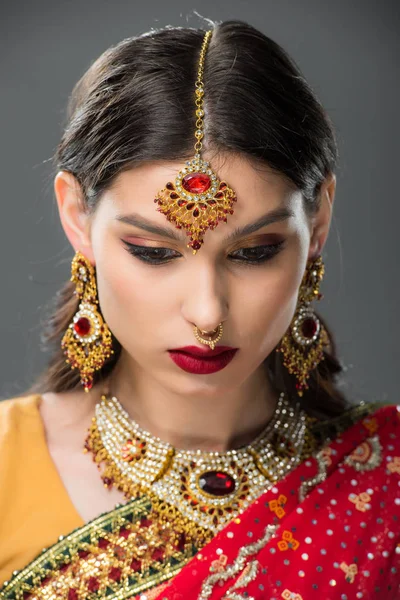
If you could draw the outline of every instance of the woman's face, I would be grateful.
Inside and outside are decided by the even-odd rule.
[[[181,163],[146,165],[121,173],[102,198],[88,225],[88,248],[79,248],[96,266],[100,307],[107,324],[122,346],[135,372],[157,379],[160,384],[180,394],[216,394],[236,387],[250,377],[278,344],[288,328],[296,308],[298,291],[311,250],[312,227],[304,212],[301,193],[290,188],[283,178],[264,169],[257,168],[241,157],[221,157],[212,165],[219,177],[235,190],[238,200],[227,223],[220,222],[215,230],[205,232],[203,245],[196,255],[186,245],[189,239],[183,229],[179,230],[156,210],[155,195],[182,167]],[[224,322],[224,335],[218,344],[240,348],[234,358],[224,369],[209,375],[195,375],[181,370],[171,358],[167,350],[192,345],[200,346],[193,334],[193,324],[206,331],[214,330],[220,322]],[[248,234],[242,236],[239,230],[279,210],[275,220]],[[139,223],[155,229],[152,233]]]

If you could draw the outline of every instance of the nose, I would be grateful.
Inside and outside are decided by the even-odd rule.
[[[192,324],[197,326],[199,330],[205,333],[213,333],[220,323],[225,321],[228,316],[229,305],[228,298],[228,290],[224,280],[220,273],[215,269],[204,266],[204,268],[194,269],[193,277],[188,281],[182,309],[185,320]]]

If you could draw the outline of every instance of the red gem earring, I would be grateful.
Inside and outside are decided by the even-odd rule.
[[[204,91],[203,76],[206,51],[213,31],[208,31],[205,35],[200,54],[199,66],[195,94],[196,115],[197,119],[195,135],[196,139],[195,150],[196,154],[192,160],[186,162],[185,166],[177,175],[174,182],[168,182],[162,190],[158,192],[154,202],[158,204],[157,210],[165,215],[170,222],[175,224],[177,229],[185,229],[190,238],[187,247],[193,248],[193,255],[199,250],[204,242],[203,235],[209,229],[214,230],[219,221],[227,222],[227,214],[233,214],[233,203],[237,201],[236,194],[224,181],[220,181],[208,163],[201,158],[202,140],[204,136]]]
[[[93,374],[102,367],[106,359],[113,355],[111,332],[97,309],[98,304],[96,280],[94,268],[82,253],[77,252],[72,262],[71,271],[71,279],[76,285],[75,293],[81,301],[77,312],[62,339],[61,346],[66,356],[66,362],[71,365],[71,369],[78,369],[80,373],[81,383],[87,393],[93,385]]]
[[[329,337],[325,329],[310,305],[313,300],[319,300],[323,297],[318,290],[325,271],[322,258],[320,255],[315,261],[308,263],[299,292],[298,306],[289,328],[276,351],[283,354],[283,363],[290,373],[296,376],[297,380],[296,387],[298,395],[302,396],[304,391],[309,387],[307,381],[311,372],[324,358],[323,349],[329,346]]]

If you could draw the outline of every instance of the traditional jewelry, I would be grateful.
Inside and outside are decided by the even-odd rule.
[[[316,260],[308,263],[299,292],[298,305],[290,327],[276,350],[283,353],[283,363],[290,373],[296,376],[297,380],[296,387],[298,395],[302,396],[304,390],[309,388],[307,381],[311,372],[324,358],[323,350],[330,345],[328,333],[310,305],[313,300],[320,300],[323,296],[318,290],[325,271],[322,258],[320,255]]]
[[[169,181],[162,190],[157,193],[154,202],[158,204],[157,211],[162,212],[170,222],[175,224],[177,229],[185,229],[190,238],[187,248],[193,248],[193,255],[199,250],[204,242],[203,235],[208,229],[214,230],[219,221],[227,222],[227,214],[233,214],[233,203],[237,201],[236,195],[226,182],[219,180],[215,172],[211,169],[210,164],[201,158],[202,140],[204,136],[204,89],[203,76],[206,50],[212,35],[212,30],[205,33],[200,55],[195,94],[196,117],[195,146],[195,155],[193,159],[186,162],[185,166],[177,175],[174,182]]]
[[[72,369],[78,369],[80,373],[81,383],[87,393],[93,385],[93,376],[95,371],[101,369],[106,359],[113,354],[111,333],[97,308],[98,304],[96,280],[94,268],[83,254],[78,251],[73,259],[71,269],[71,279],[76,285],[75,293],[81,301],[77,312],[62,339],[61,346],[67,358],[66,363],[70,364]]]
[[[156,511],[178,515],[177,520],[183,518],[206,533],[213,535],[244,510],[254,500],[301,462],[310,451],[312,445],[307,416],[297,403],[293,407],[281,392],[273,417],[264,430],[252,443],[241,448],[222,452],[179,450],[143,429],[131,419],[116,397],[103,394],[95,412],[85,444],[85,451],[90,451],[102,474],[102,478],[106,487],[116,487],[124,492],[128,499],[146,494],[156,506]]]
[[[216,329],[210,332],[204,331],[200,329],[195,325],[193,330],[196,338],[200,343],[210,346],[213,351],[215,346],[222,337],[223,333],[223,326],[221,322]]]

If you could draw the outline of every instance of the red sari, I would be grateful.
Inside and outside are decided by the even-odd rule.
[[[136,597],[160,600],[259,600],[263,599],[306,600],[347,600],[366,599],[393,600],[400,597],[400,407],[384,407],[353,426],[313,457],[307,460],[261,497],[238,518],[233,521],[190,561],[159,594]]]
[[[96,600],[103,598],[111,600],[394,600],[400,597],[400,407],[388,406],[349,420],[354,424],[336,428],[334,440],[302,463],[231,522],[210,542],[201,548],[186,543],[178,544],[170,557],[166,555],[168,531],[164,531],[166,537],[148,542],[147,533],[156,523],[151,521],[151,503],[144,497],[120,506],[62,537],[0,588],[0,600]],[[136,557],[139,547],[150,562],[147,571],[142,570],[144,559]]]

